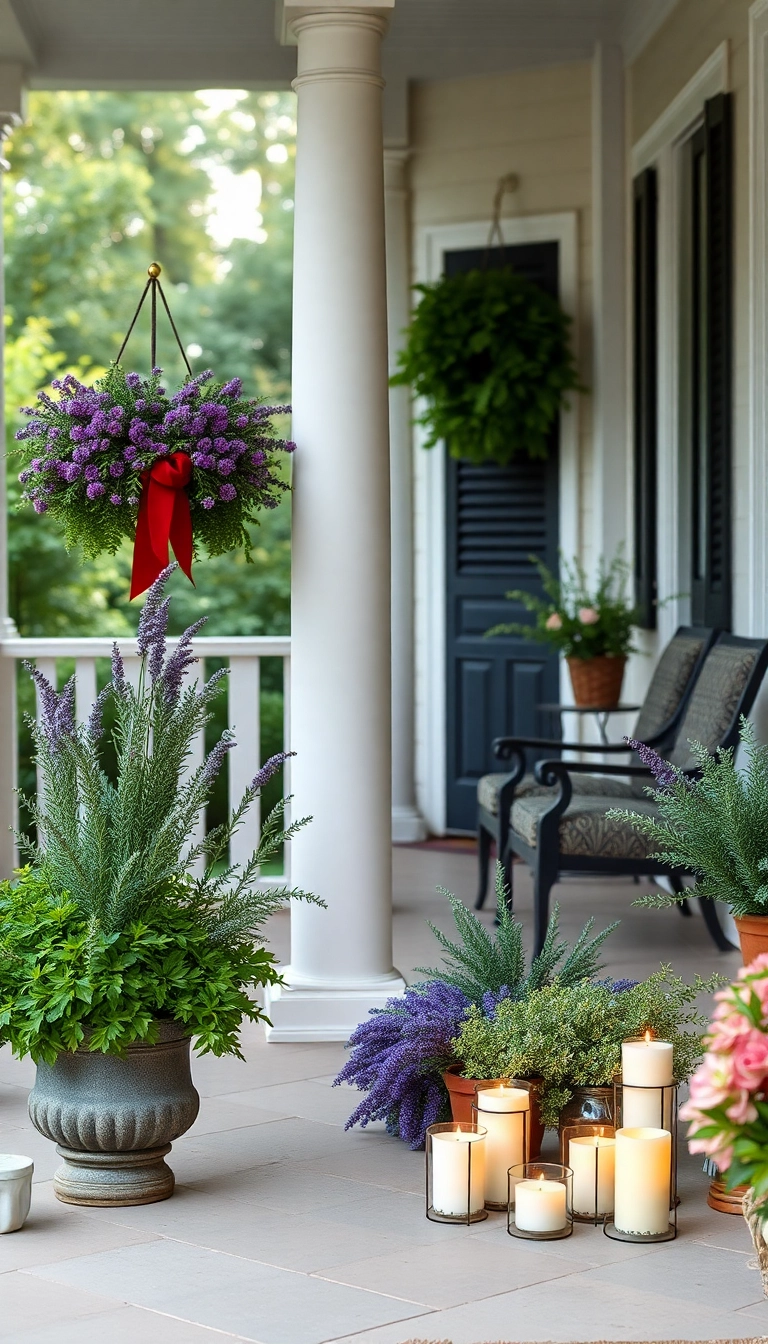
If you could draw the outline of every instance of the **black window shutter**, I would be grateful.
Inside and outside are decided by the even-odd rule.
[[[633,338],[634,514],[634,562],[635,600],[641,628],[656,628],[657,572],[656,568],[657,490],[657,196],[655,169],[649,167],[634,180],[633,247]]]
[[[693,156],[694,172],[694,349],[693,410],[694,430],[692,484],[693,496],[693,530],[691,596],[693,623],[729,629],[731,624],[732,331],[732,246],[733,224],[732,185],[732,95],[721,94],[706,102],[704,125],[700,134],[703,154]],[[702,209],[696,215],[697,182]]]

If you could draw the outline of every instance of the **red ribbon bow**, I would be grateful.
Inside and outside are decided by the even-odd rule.
[[[140,501],[134,547],[130,599],[138,596],[152,584],[169,562],[169,542],[182,569],[192,583],[192,528],[189,500],[185,489],[191,477],[192,467],[189,455],[175,451],[169,457],[158,460],[141,477],[143,487]]]

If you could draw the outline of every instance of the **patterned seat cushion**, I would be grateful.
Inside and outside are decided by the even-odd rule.
[[[577,795],[595,795],[599,797],[616,799],[633,797],[632,787],[620,779],[596,775],[573,775],[571,779],[573,793]],[[493,815],[498,815],[499,791],[509,775],[501,774],[490,774],[482,777],[478,782],[477,791],[478,804]],[[530,797],[553,797],[552,789],[538,784],[532,774],[526,774],[515,791],[515,800]]]
[[[752,672],[760,649],[734,645],[716,644],[707,657],[686,710],[673,750],[668,753],[670,761],[684,769],[695,768],[696,763],[688,744],[692,741],[700,743],[712,752],[719,745],[731,723],[743,691]]]
[[[639,833],[629,821],[608,818],[607,813],[615,804],[614,800],[584,795],[570,804],[560,820],[559,835],[559,850],[562,855],[589,857],[644,859],[655,851],[655,843],[647,837]],[[531,848],[536,848],[538,839],[537,830],[539,819],[551,804],[550,797],[529,797],[515,800],[511,813],[512,830]],[[649,799],[639,800],[631,799],[631,811],[658,816],[655,806]]]

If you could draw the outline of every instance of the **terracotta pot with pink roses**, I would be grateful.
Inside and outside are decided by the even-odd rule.
[[[579,559],[560,558],[559,577],[534,555],[529,557],[541,579],[541,594],[515,589],[506,595],[533,615],[534,621],[530,624],[515,622],[494,627],[487,635],[515,634],[547,644],[563,653],[569,666],[575,702],[579,707],[614,708],[619,702],[627,656],[635,651],[631,637],[638,614],[627,598],[630,579],[630,567],[620,549],[609,565],[602,558],[592,585]]]

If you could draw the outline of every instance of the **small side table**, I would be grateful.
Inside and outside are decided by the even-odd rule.
[[[608,720],[612,714],[633,713],[639,710],[639,705],[621,703],[614,706],[602,706],[598,705],[586,706],[580,706],[569,704],[542,703],[536,707],[540,710],[556,714],[573,713],[579,715],[591,714],[595,717],[602,745],[610,745],[607,730]]]

